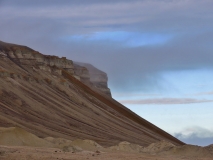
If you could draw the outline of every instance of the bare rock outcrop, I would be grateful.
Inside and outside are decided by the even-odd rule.
[[[108,87],[108,78],[106,73],[98,69],[92,65],[87,63],[74,62],[74,66],[77,66],[82,68],[86,68],[89,72],[90,81],[95,89],[97,89],[103,93],[111,97],[111,92],[109,88]]]
[[[163,151],[167,151],[173,148],[174,147],[176,146],[170,142],[166,141],[158,141],[160,142],[153,143],[148,146],[144,148],[143,148],[142,152],[153,153],[158,153]]]
[[[53,144],[46,141],[20,128],[14,127],[6,128],[0,127],[0,145],[17,146],[26,146],[43,147],[54,147],[54,145]]]
[[[90,82],[90,76],[89,72],[87,68],[76,64],[74,62],[74,77],[84,83],[88,85],[92,84]]]
[[[16,45],[2,42],[0,40],[0,49],[1,55],[5,55],[12,60],[17,63],[21,65],[33,66],[37,66],[40,69],[45,70],[51,72],[52,68],[49,67],[56,67],[60,69],[64,69],[68,71],[69,73],[74,74],[73,65],[73,61],[71,60],[66,59],[66,57],[64,57],[60,58],[56,56],[44,55],[25,46]]]
[[[31,67],[35,72],[38,69],[48,72],[53,73],[51,72],[58,73],[60,76],[62,73],[62,69],[66,71],[85,84],[94,89],[100,91],[105,94],[111,97],[111,93],[109,88],[107,86],[107,80],[108,82],[107,74],[101,71],[93,66],[89,64],[81,63],[75,63],[71,60],[66,59],[66,57],[62,57],[62,58],[55,56],[48,55],[44,55],[36,51],[35,51],[28,47],[2,42],[0,40],[0,56],[2,57],[6,57],[10,59],[14,62],[22,67],[26,66],[27,68]],[[7,76],[11,73],[4,72],[1,72],[0,74],[3,76]]]
[[[118,145],[109,147],[108,149],[114,151],[131,152],[134,153],[140,153],[144,147],[136,144],[133,144],[128,142],[122,141],[124,142],[120,142]]]

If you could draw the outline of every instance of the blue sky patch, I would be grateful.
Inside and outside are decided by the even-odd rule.
[[[115,31],[113,32],[96,32],[91,34],[83,35],[77,35],[67,36],[63,37],[63,40],[70,41],[78,41],[76,42],[88,41],[97,43],[99,41],[101,42],[106,41],[106,43],[110,43],[111,42],[120,44],[125,47],[138,47],[142,46],[159,45],[165,44],[167,42],[172,38],[172,35],[167,34],[151,33],[147,33],[131,32],[119,31]]]

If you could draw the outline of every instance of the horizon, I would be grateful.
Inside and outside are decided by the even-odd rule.
[[[45,54],[56,55],[60,57],[66,57],[74,61],[89,63],[108,74],[108,85],[112,93],[112,97],[133,111],[140,116],[186,143],[203,146],[208,145],[213,143],[213,128],[211,123],[213,119],[213,48],[211,42],[213,42],[213,12],[211,7],[213,4],[212,0],[195,1],[191,0],[185,1],[144,0],[122,1],[104,1],[91,0],[90,2],[82,0],[76,1],[66,1],[60,2],[56,0],[50,0],[31,2],[24,0],[17,1],[13,0],[0,0],[0,17],[1,21],[0,40],[10,43],[25,45],[40,52]]]

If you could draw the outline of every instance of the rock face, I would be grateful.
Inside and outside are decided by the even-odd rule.
[[[74,66],[82,66],[88,69],[89,73],[88,72],[90,79],[90,81],[94,87],[95,88],[102,92],[103,93],[111,97],[111,92],[109,88],[108,87],[108,83],[107,85],[108,79],[107,74],[104,72],[96,68],[92,65],[87,63],[74,62]]]
[[[73,65],[73,61],[71,60],[67,60],[66,57],[64,57],[60,58],[56,56],[44,55],[27,47],[23,46],[16,45],[5,43],[0,41],[0,49],[2,50],[1,52],[1,56],[2,54],[7,56],[15,62],[21,65],[34,66],[38,67],[40,69],[45,70],[51,72],[51,68],[49,67],[54,67],[54,66],[60,69],[64,69],[68,71],[69,73],[74,74]]]
[[[5,43],[4,42],[0,42],[0,46],[2,51],[0,51],[0,56],[2,57],[6,57],[6,56],[15,62],[15,63],[26,66],[35,66],[35,68],[50,72],[56,72],[60,74],[61,74],[61,69],[65,70],[74,76],[74,77],[82,82],[87,85],[95,89],[97,89],[103,93],[109,96],[111,96],[111,94],[110,90],[107,86],[107,80],[108,82],[107,74],[99,70],[93,66],[89,64],[83,63],[76,63],[74,64],[72,60],[69,60],[64,57],[60,58],[56,56],[46,55],[44,55],[27,47],[23,46],[16,45],[10,44],[5,45]]]
[[[88,85],[92,84],[91,83],[90,80],[90,76],[89,72],[87,68],[76,64],[74,62],[74,77],[84,83]]]
[[[74,67],[73,62],[64,58],[60,58],[53,56],[46,56],[27,47],[0,42],[0,127],[16,127],[21,128],[35,135],[40,138],[50,137],[68,139],[66,140],[85,139],[93,140],[102,146],[109,147],[123,141],[127,141],[131,143],[146,146],[161,140],[166,140],[176,145],[180,145],[184,143],[142,118],[124,106],[108,96],[101,94],[96,89],[92,89],[89,85],[100,85],[103,89],[106,85],[107,79],[105,74],[99,71],[91,72],[93,76],[89,76],[90,69],[87,69],[81,66]],[[73,76],[79,77],[80,81]],[[83,83],[89,83],[87,86]],[[98,76],[100,78],[93,78]],[[93,82],[95,84],[89,84]]]

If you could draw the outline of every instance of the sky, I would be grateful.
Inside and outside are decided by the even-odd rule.
[[[36,0],[32,1],[26,0],[0,0],[0,40],[7,42],[25,45],[45,54],[64,56],[75,61],[90,63],[107,73],[109,79],[108,84],[111,90],[113,98],[126,106],[142,117],[183,141],[190,144],[201,145],[206,145],[213,144],[213,47],[213,0],[207,0],[130,0]]]

